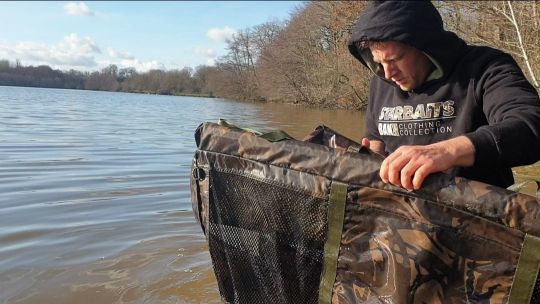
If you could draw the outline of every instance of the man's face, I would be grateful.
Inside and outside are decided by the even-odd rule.
[[[395,83],[404,91],[409,91],[417,87],[423,83],[431,70],[432,63],[427,56],[417,49],[402,43],[393,41],[380,43],[370,48],[373,57],[376,62],[381,64],[384,70],[385,78]]]

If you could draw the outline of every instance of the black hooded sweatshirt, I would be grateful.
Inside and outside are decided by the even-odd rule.
[[[376,1],[369,4],[358,20],[348,44],[350,52],[363,64],[377,75],[372,79],[366,117],[366,138],[384,141],[386,152],[391,153],[402,145],[425,145],[463,135],[471,140],[475,148],[475,164],[471,167],[455,169],[454,174],[506,188],[514,182],[511,167],[535,163],[540,159],[540,100],[537,92],[524,76],[521,70],[511,56],[493,48],[468,45],[454,33],[444,30],[441,16],[430,1]],[[415,47],[428,56],[435,68],[424,83],[408,92],[403,91],[392,82],[384,79],[384,71],[381,65],[373,61],[370,50],[357,47],[359,41],[396,41]]]

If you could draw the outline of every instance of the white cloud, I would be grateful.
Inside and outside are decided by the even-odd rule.
[[[50,45],[33,42],[20,42],[14,45],[0,44],[0,58],[5,58],[11,60],[19,59],[25,65],[48,65],[54,68],[68,69],[71,68],[85,70],[96,67],[95,55],[100,54],[100,48],[88,37],[82,38],[75,34],[69,34],[62,41],[55,45]]]
[[[155,60],[149,61],[144,62],[137,59],[124,59],[117,63],[117,65],[121,68],[133,67],[134,68],[139,72],[146,72],[153,69],[158,69],[165,70],[165,68],[163,64],[158,61]]]
[[[107,50],[107,54],[109,57],[121,59],[130,60],[136,59],[132,55],[128,53],[122,52],[115,50],[112,48],[108,47]]]
[[[65,5],[64,6],[64,10],[68,15],[79,16],[94,16],[94,12],[92,12],[84,2],[70,2]]]
[[[214,49],[210,48],[196,47],[194,50],[195,54],[202,57],[206,59],[206,65],[208,65],[213,66],[215,63],[216,54]]]
[[[72,33],[67,36],[61,41],[56,49],[67,52],[76,53],[101,53],[99,46],[95,43],[88,37],[81,38],[76,33]]]
[[[132,55],[126,52],[122,52],[114,49],[109,46],[106,50],[106,54],[108,57],[102,61],[99,62],[99,66],[105,67],[111,64],[115,64],[120,68],[127,68],[131,67],[136,69],[139,72],[146,72],[153,69],[158,69],[165,70],[165,66],[160,62],[156,60],[146,61],[142,61],[136,58]]]
[[[229,39],[230,39],[236,34],[235,30],[227,26],[223,27],[225,28],[213,28],[208,30],[206,34],[209,38],[217,42],[224,42]]]
[[[83,71],[92,71],[99,70],[111,64],[115,64],[120,68],[134,67],[138,72],[145,72],[152,69],[160,69],[165,70],[165,66],[160,62],[156,60],[143,61],[136,58],[127,52],[119,51],[109,47],[103,49],[89,37],[81,37],[74,33],[65,37],[59,42],[55,44],[47,44],[32,42],[21,42],[11,45],[7,43],[0,41],[0,59],[7,59],[14,63],[17,58],[25,66],[31,65],[35,66],[40,65],[47,65],[54,69],[68,70],[73,69]]]

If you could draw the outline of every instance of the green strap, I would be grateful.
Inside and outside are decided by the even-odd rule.
[[[288,139],[295,139],[289,135],[285,132],[281,130],[277,130],[275,131],[274,131],[266,133],[259,135],[259,137],[263,138],[271,142],[275,142]]]
[[[530,303],[533,291],[540,268],[540,238],[526,233],[516,271],[510,293],[508,304]]]
[[[337,260],[339,252],[342,232],[347,190],[347,185],[339,182],[333,181],[331,187],[329,208],[328,206],[327,223],[328,227],[327,238],[324,248],[324,261],[319,290],[319,304],[330,304],[332,299],[332,291],[336,276]]]
[[[526,180],[520,183],[517,183],[510,186],[507,189],[512,191],[519,192],[529,184],[534,183],[536,184],[536,194],[537,198],[540,198],[540,181],[533,179],[526,179]]]
[[[218,124],[218,125],[230,128],[242,130],[253,133],[254,134],[259,136],[263,134],[262,133],[253,129],[240,127],[234,124],[230,123],[224,119],[219,119]]]
[[[281,130],[277,130],[265,133],[260,132],[252,129],[251,128],[239,127],[234,124],[232,124],[223,119],[219,119],[218,124],[225,127],[243,130],[254,134],[271,142],[275,142],[288,139],[294,139],[294,138],[285,132]]]

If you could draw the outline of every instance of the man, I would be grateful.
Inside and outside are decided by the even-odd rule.
[[[493,48],[468,45],[455,34],[444,30],[441,16],[430,1],[377,1],[371,3],[359,18],[348,45],[352,54],[375,74],[371,83],[366,118],[366,138],[362,139],[362,144],[375,151],[389,156],[382,163],[380,174],[382,180],[410,190],[419,189],[427,176],[432,173],[453,170],[456,175],[506,188],[514,182],[511,167],[534,163],[540,159],[540,101],[537,92],[526,79],[518,66],[511,56]]]

